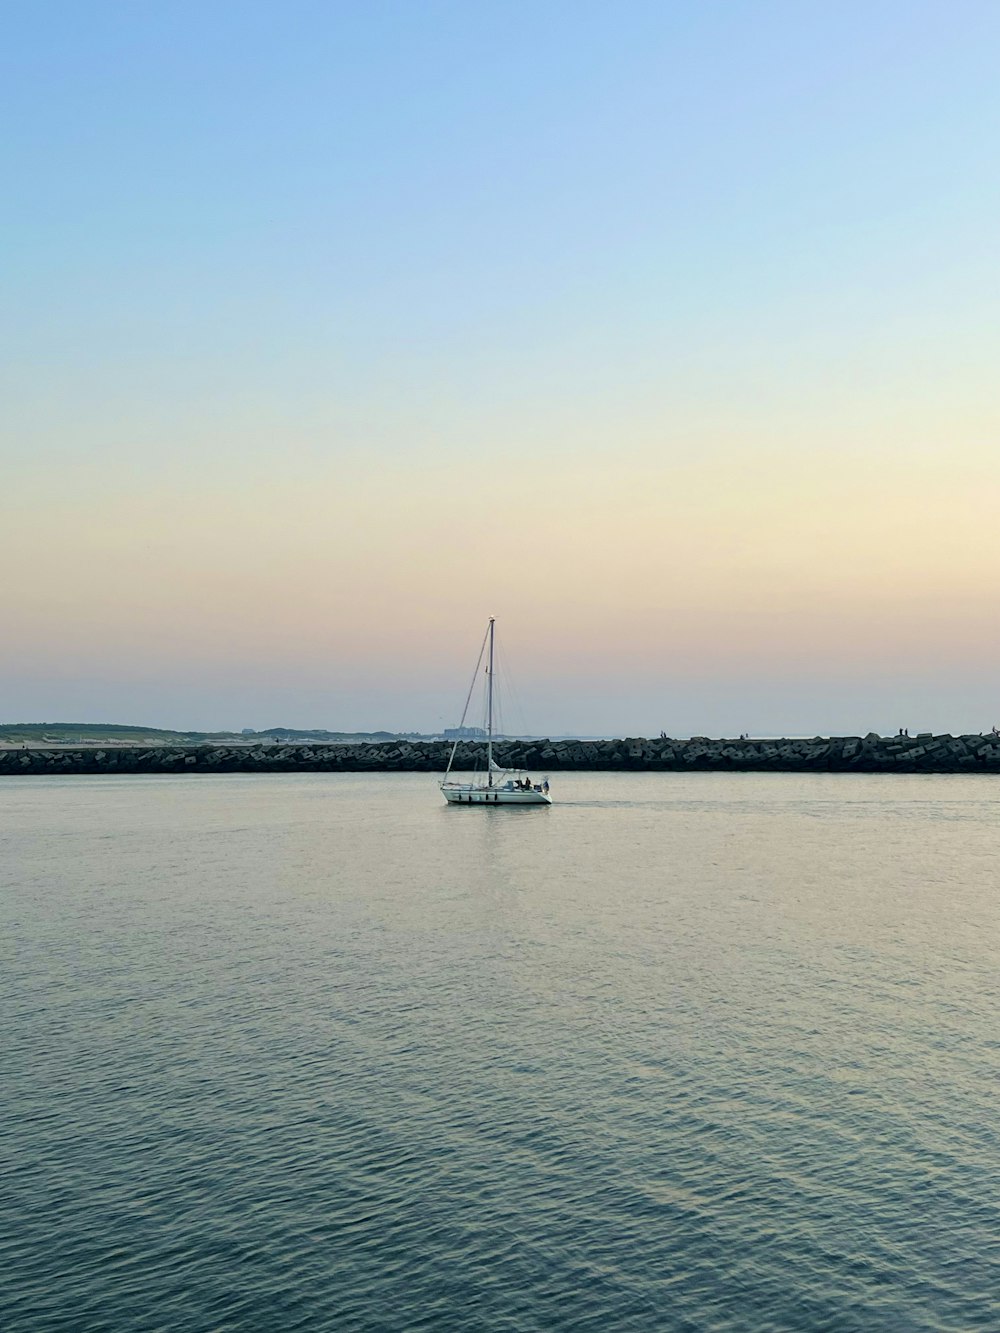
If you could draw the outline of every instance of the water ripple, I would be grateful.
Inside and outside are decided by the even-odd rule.
[[[424,780],[415,775],[135,780],[25,779],[4,786],[0,950],[4,1116],[0,1118],[0,1321],[5,1333],[257,1330],[752,1330],[963,1330],[1000,1328],[1000,1115],[996,1106],[1000,906],[985,868],[997,859],[994,781],[975,778],[566,774],[568,802],[531,821],[443,818]]]

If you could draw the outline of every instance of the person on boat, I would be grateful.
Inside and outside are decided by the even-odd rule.
[[[541,789],[544,794],[548,794],[549,790],[549,783],[547,778],[545,778],[541,786]]]

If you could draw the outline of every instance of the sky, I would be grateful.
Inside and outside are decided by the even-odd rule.
[[[107,721],[199,729],[284,726],[434,731],[457,722],[487,617],[495,615],[528,730],[536,734],[781,735],[987,729],[1000,719],[1000,397],[1000,81],[1000,7],[991,0],[792,2],[521,0],[171,0],[7,0],[1,53],[0,562],[0,721]]]

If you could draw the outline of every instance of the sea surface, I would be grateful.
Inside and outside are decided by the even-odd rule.
[[[4,1333],[493,1330],[1000,1330],[1000,778],[980,777],[705,774],[554,774],[551,809],[448,808],[426,775],[342,775],[13,778],[0,780],[0,1325]]]

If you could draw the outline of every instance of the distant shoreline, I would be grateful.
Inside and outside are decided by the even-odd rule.
[[[737,739],[657,739],[499,741],[494,748],[500,765],[534,772],[585,771],[690,771],[916,773],[1000,773],[1000,737],[990,734],[894,736],[884,737],[871,733],[864,737]],[[0,776],[51,774],[139,774],[249,772],[444,772],[452,747],[452,742],[393,739],[375,742],[266,743],[243,738],[223,743],[172,744],[86,743],[0,743]],[[457,744],[454,769],[473,770],[483,745],[462,741]]]

